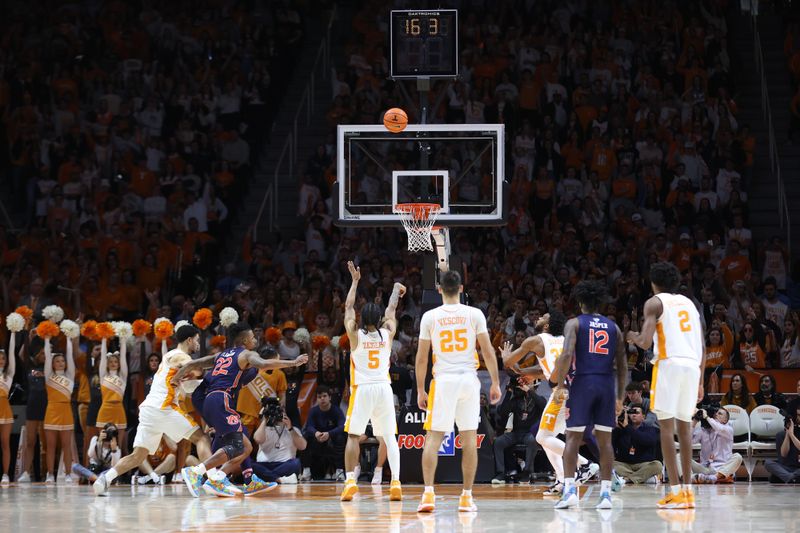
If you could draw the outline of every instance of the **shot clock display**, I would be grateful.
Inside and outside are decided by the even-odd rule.
[[[391,77],[397,78],[442,77],[456,77],[458,73],[458,23],[457,10],[416,11],[412,10],[392,10],[390,19]]]

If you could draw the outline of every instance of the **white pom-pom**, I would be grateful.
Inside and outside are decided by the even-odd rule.
[[[61,321],[60,325],[60,329],[67,339],[72,339],[78,337],[80,333],[80,326],[75,322],[69,319]]]
[[[331,344],[330,344],[333,348],[337,349],[339,348],[340,336],[334,336],[331,340]]]
[[[42,314],[44,318],[51,321],[55,323],[59,323],[63,320],[64,316],[64,312],[62,308],[57,305],[49,305],[42,310]]]
[[[112,324],[116,336],[123,340],[133,336],[132,326],[130,323],[123,321],[113,321]]]
[[[19,332],[23,330],[25,326],[25,319],[20,314],[13,312],[8,315],[6,319],[6,324],[9,331],[14,332]]]
[[[305,328],[300,328],[295,331],[294,336],[294,341],[300,344],[307,344],[310,340],[310,335],[309,331]]]
[[[231,326],[239,321],[239,314],[234,308],[230,307],[226,307],[220,311],[219,316],[221,325],[226,328]]]
[[[180,320],[175,324],[174,329],[176,332],[182,327],[187,325],[191,325],[189,321],[185,320]]]

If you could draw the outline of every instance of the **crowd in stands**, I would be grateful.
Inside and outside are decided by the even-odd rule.
[[[0,234],[3,257],[3,302],[7,311],[28,304],[38,320],[45,305],[58,302],[71,315],[102,319],[166,318],[191,320],[197,307],[234,307],[255,329],[262,346],[287,359],[309,352],[309,365],[284,371],[287,425],[304,429],[290,445],[317,451],[302,457],[306,468],[322,448],[327,470],[314,464],[316,478],[340,469],[341,406],[348,401],[348,348],[343,342],[312,342],[315,336],[333,340],[342,334],[342,302],[350,280],[345,261],[354,260],[361,270],[357,309],[370,300],[386,304],[395,281],[409,288],[399,307],[391,373],[399,410],[414,403],[413,365],[422,301],[422,256],[408,254],[401,229],[339,229],[331,216],[331,186],[337,170],[334,136],[318,147],[301,176],[298,213],[304,220],[304,238],[273,244],[245,239],[241,264],[228,263],[214,284],[207,279],[218,260],[217,243],[250,174],[254,147],[267,136],[253,117],[264,115],[276,81],[270,66],[301,37],[298,12],[276,7],[257,20],[242,9],[181,9],[181,2],[135,12],[123,3],[110,3],[97,13],[33,9],[6,19],[4,102],[14,196],[29,208],[29,229],[21,235]],[[682,292],[698,304],[707,333],[706,391],[731,395],[722,403],[779,403],[774,379],[764,376],[758,395],[750,396],[744,375],[800,367],[798,273],[779,238],[757,244],[748,228],[747,190],[754,177],[755,137],[737,118],[735,58],[730,55],[727,32],[730,3],[720,0],[680,4],[657,2],[472,2],[460,12],[461,72],[457,82],[436,81],[432,87],[430,122],[505,123],[507,164],[513,201],[506,227],[452,230],[453,249],[467,263],[469,300],[486,314],[494,345],[519,344],[548,310],[576,313],[570,290],[580,279],[606,280],[611,294],[603,309],[625,331],[640,328],[642,305],[652,291],[646,276],[651,262],[670,260],[683,272]],[[390,1],[368,0],[359,3],[333,85],[333,101],[326,117],[332,133],[338,123],[379,123],[383,109],[404,107],[414,123],[418,112],[387,77],[386,32]],[[129,377],[145,386],[160,357],[148,340],[130,349]],[[320,402],[304,420],[298,402],[304,375],[315,375]],[[649,383],[652,353],[630,348],[631,380]],[[20,30],[35,16],[55,42],[51,48],[39,46]],[[636,395],[627,425],[649,429],[645,392]],[[485,407],[496,432],[501,436],[507,427],[495,408]],[[737,369],[741,375],[722,388],[722,369]],[[259,445],[274,439],[266,430],[254,434]],[[258,405],[245,412],[259,428]],[[83,342],[78,357],[92,353],[93,343]],[[643,452],[633,464],[655,461]],[[624,435],[616,441],[621,447],[633,437]],[[179,446],[177,464],[188,461]],[[505,440],[527,443],[524,436]]]

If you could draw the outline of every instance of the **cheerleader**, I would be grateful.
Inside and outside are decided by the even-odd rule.
[[[46,445],[47,471],[46,483],[51,484],[55,483],[56,463],[56,441],[60,440],[66,471],[70,473],[72,465],[72,447],[74,427],[71,398],[74,387],[75,367],[73,356],[73,344],[77,339],[67,340],[66,356],[60,353],[52,354],[51,337],[46,337],[45,342],[45,364],[44,369],[47,394],[47,406],[44,419],[44,425]],[[67,484],[72,483],[71,474],[67,473],[64,480]]]
[[[2,450],[2,476],[0,484],[7,485],[10,483],[9,472],[11,452],[10,437],[13,426],[13,413],[10,406],[9,399],[9,395],[15,372],[14,341],[15,335],[12,331],[8,355],[4,350],[0,349],[0,447]]]
[[[120,344],[120,351],[109,354],[107,350],[107,342],[104,338],[101,343],[101,351],[99,369],[99,374],[102,398],[102,403],[99,410],[95,426],[100,429],[110,423],[115,425],[118,430],[118,438],[123,454],[127,453],[126,446],[126,432],[127,420],[125,410],[122,403],[127,383],[128,370],[126,352],[126,344],[123,340]]]
[[[27,483],[32,481],[29,472],[32,465],[37,441],[40,436],[48,402],[45,383],[45,371],[44,366],[45,358],[42,338],[35,337],[30,340],[30,356],[26,371],[27,393],[25,432],[26,436],[22,472],[17,481],[21,483]],[[41,439],[41,447],[45,447],[44,439]]]

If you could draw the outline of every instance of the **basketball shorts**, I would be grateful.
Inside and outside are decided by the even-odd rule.
[[[566,405],[569,410],[569,416],[566,421],[567,428],[581,429],[591,425],[612,429],[616,426],[616,408],[615,379],[613,375],[577,375],[572,382],[568,399]]]
[[[480,395],[481,385],[476,373],[455,373],[449,374],[443,373],[436,375],[430,384],[426,421],[423,427],[427,430],[441,432],[451,432],[455,423],[460,431],[477,430],[480,420]]]
[[[557,435],[565,432],[566,425],[566,411],[563,400],[560,402],[554,399],[554,393],[551,393],[542,415],[539,427],[539,431],[547,431]]]
[[[657,361],[653,369],[650,396],[650,408],[656,415],[659,420],[673,418],[683,421],[689,422],[694,414],[696,406],[700,379],[700,368],[694,361],[687,359],[687,363],[670,358]]]
[[[371,419],[374,436],[381,436],[394,435],[397,430],[396,416],[394,406],[394,399],[390,383],[369,383],[351,387],[351,392],[344,429],[346,433],[356,435],[364,434],[368,423]]]
[[[215,431],[215,436],[222,437],[230,433],[238,432],[242,432],[243,428],[240,415],[235,409],[233,400],[229,394],[223,391],[211,391],[206,397],[203,406],[202,416],[206,423],[214,427]]]
[[[155,453],[159,446],[162,436],[166,435],[175,442],[187,439],[194,433],[198,426],[190,416],[173,409],[160,409],[148,406],[142,406],[139,412],[139,422],[134,440],[133,447],[142,447],[147,449],[149,454]]]

